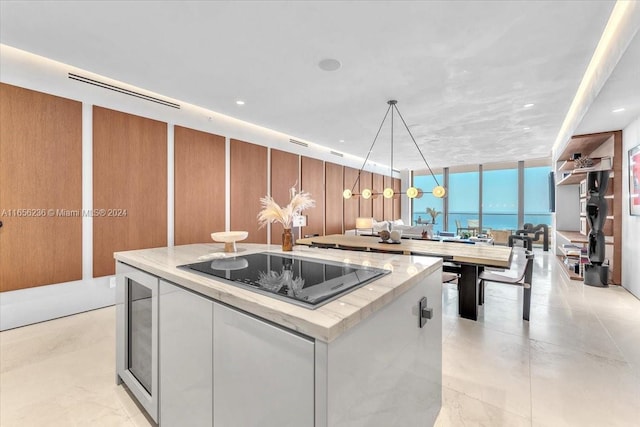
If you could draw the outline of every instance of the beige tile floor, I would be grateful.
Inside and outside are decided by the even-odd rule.
[[[457,317],[457,292],[454,284],[443,289],[444,320],[443,325],[443,408],[436,425],[442,426],[640,426],[640,301],[620,287],[594,288],[565,280],[559,271],[560,265],[548,254],[537,251],[530,323],[521,320],[522,289],[491,283],[487,288],[486,304],[477,323]],[[0,333],[0,426],[148,426],[152,424],[123,388],[115,385],[114,308],[111,307]]]

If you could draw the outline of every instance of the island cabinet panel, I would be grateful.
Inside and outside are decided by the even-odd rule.
[[[298,192],[300,188],[299,183],[299,156],[295,154],[275,149],[271,149],[271,189],[270,193],[276,202],[282,207],[286,206],[290,200],[290,189],[295,186]],[[273,223],[271,226],[271,243],[276,244],[282,244],[283,226],[279,223]]]
[[[160,421],[162,426],[213,426],[213,315],[214,305],[213,301],[161,280],[160,285],[159,317],[160,369],[161,388],[160,405]]]
[[[397,178],[393,178],[393,188],[396,195],[393,199],[393,220],[402,219],[401,210],[401,199],[399,194],[401,191],[401,180]]]
[[[216,303],[214,310],[214,355],[213,359],[214,375],[214,426],[250,427],[255,426],[310,427],[314,425],[314,342],[248,315]]]
[[[0,292],[15,290],[82,279],[82,106],[80,102],[54,96],[2,83],[0,89],[0,220],[4,224],[0,230]]]
[[[344,189],[343,182],[343,166],[327,162],[325,164],[325,234],[343,234],[343,198],[342,193]]]
[[[230,144],[230,226],[232,231],[248,231],[248,238],[243,242],[252,243],[267,243],[267,227],[259,228],[257,216],[261,209],[260,199],[268,193],[267,178],[267,148],[239,140],[231,139]]]
[[[383,214],[384,220],[394,220],[394,211],[393,213],[394,205],[394,199],[390,198],[383,198]],[[383,182],[384,188],[393,188],[393,179],[389,176],[383,176]]]
[[[115,274],[113,252],[167,246],[167,123],[95,106],[93,110],[93,208],[106,214],[93,217],[93,277]]]
[[[323,161],[303,156],[301,158],[301,190],[308,192],[313,200],[315,200],[316,206],[305,211],[307,218],[307,226],[302,228],[302,235],[314,235],[312,234],[324,235],[324,200],[325,196],[324,183],[324,165]]]
[[[360,217],[373,217],[373,203],[372,198],[366,199],[360,196]],[[360,178],[360,187],[361,191],[365,189],[372,189],[373,179],[372,180],[373,175],[371,172],[363,171],[362,170]]]
[[[320,390],[322,395],[327,397],[328,419],[327,426],[433,426],[441,408],[442,390],[442,325],[441,269],[422,279],[422,280],[392,303],[371,315],[367,320],[348,330],[325,347],[317,345],[316,360],[326,360],[327,371],[326,390]],[[426,296],[426,307],[432,309],[432,317],[421,327],[418,315],[419,301]]]
[[[344,215],[343,219],[345,232],[347,230],[354,230],[356,219],[359,215],[359,197],[353,197],[349,199],[344,199],[343,206],[344,204]],[[355,193],[359,193],[360,189],[358,178],[358,171],[359,170],[344,166],[344,189],[348,189]]]
[[[174,201],[175,217],[174,224],[176,245],[195,243],[211,243],[210,233],[225,230],[225,137],[178,126],[174,127],[174,170],[175,182]]]
[[[372,217],[377,221],[382,221],[384,218],[384,214],[383,210],[384,204],[384,198],[382,195],[378,195],[373,201],[373,206]],[[379,174],[373,173],[373,188],[376,192],[381,193],[384,189],[384,176]]]

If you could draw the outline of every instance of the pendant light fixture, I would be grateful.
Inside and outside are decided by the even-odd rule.
[[[390,112],[391,112],[391,154],[390,159],[391,163],[390,170],[390,177],[393,178],[393,156],[394,136],[393,132],[394,126],[394,113],[397,113],[418,151],[428,169],[436,184],[431,193],[436,197],[442,198],[446,195],[446,191],[444,187],[440,185],[426,159],[415,140],[404,119],[396,106],[397,100],[389,100],[387,103],[389,106],[382,121],[372,144],[368,152],[364,162],[352,187],[343,191],[343,198],[348,199],[355,197],[361,197],[365,199],[374,198],[380,195],[388,199],[404,194],[410,199],[422,197],[423,192],[420,188],[410,187],[403,193],[397,193],[391,188],[386,188],[380,193],[372,189],[365,188],[359,193],[353,192],[360,179],[361,174],[373,150],[375,144],[382,128]]]

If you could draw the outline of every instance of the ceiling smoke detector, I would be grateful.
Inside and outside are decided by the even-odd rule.
[[[341,62],[335,59],[334,59],[329,58],[321,60],[318,64],[319,68],[325,71],[335,71],[341,68]]]

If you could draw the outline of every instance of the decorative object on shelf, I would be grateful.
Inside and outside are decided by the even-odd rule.
[[[637,146],[629,150],[628,154],[629,166],[629,197],[630,215],[640,215],[640,145]]]
[[[571,160],[575,161],[576,160],[580,158],[581,158],[581,153],[573,153],[571,156]]]
[[[343,191],[343,198],[348,199],[355,197],[361,197],[365,199],[374,198],[380,195],[388,199],[404,194],[409,198],[421,198],[424,192],[420,189],[415,187],[409,187],[404,193],[400,192],[395,192],[394,188],[385,188],[382,193],[372,189],[365,188],[359,193],[353,192],[360,179],[361,174],[373,150],[375,144],[386,119],[391,110],[391,139],[390,162],[390,172],[389,176],[393,179],[393,156],[394,132],[393,134],[394,113],[397,113],[429,171],[435,182],[436,186],[433,188],[432,193],[435,197],[441,198],[446,195],[446,191],[444,187],[440,185],[425,157],[415,140],[404,119],[396,106],[397,100],[389,100],[387,103],[389,106],[381,123],[377,133],[364,161],[364,162],[352,187]]]
[[[584,284],[592,286],[604,287],[608,286],[608,278],[609,266],[604,264],[605,260],[605,236],[603,230],[607,214],[607,203],[605,196],[607,189],[609,177],[609,171],[599,171],[587,173],[587,190],[588,194],[587,203],[587,214],[586,218],[589,224],[590,230],[588,236],[588,255],[590,263],[585,265],[584,278]]]
[[[431,216],[432,220],[431,221],[432,224],[436,224],[436,218],[442,213],[434,208],[427,207],[426,209],[426,213]]]
[[[591,167],[594,165],[594,161],[590,157],[586,156],[574,160],[574,165],[575,169],[580,169],[584,168]]]
[[[381,240],[382,241],[384,242],[389,240],[391,237],[390,232],[385,230],[383,230],[379,232],[379,236]]]
[[[248,231],[227,231],[225,232],[217,232],[211,233],[211,237],[213,241],[220,242],[225,242],[224,252],[237,252],[236,242],[244,240],[248,237]]]
[[[284,229],[282,251],[291,251],[293,246],[293,238],[291,232],[294,217],[298,216],[306,209],[315,207],[315,201],[311,198],[309,193],[302,191],[298,193],[294,185],[290,190],[290,201],[288,205],[283,208],[278,205],[272,197],[268,195],[260,199],[261,204],[263,209],[258,213],[258,218],[261,228],[268,224],[276,222],[281,223]]]

